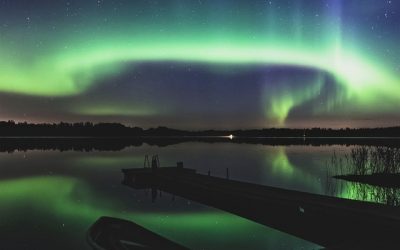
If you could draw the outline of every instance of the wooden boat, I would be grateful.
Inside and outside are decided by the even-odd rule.
[[[109,217],[100,217],[89,229],[87,235],[87,239],[90,246],[95,250],[135,250],[144,249],[148,250],[159,249],[177,249],[175,250],[184,249],[188,249],[159,235],[152,232],[130,221]]]

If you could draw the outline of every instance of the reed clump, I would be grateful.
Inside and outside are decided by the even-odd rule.
[[[385,174],[400,174],[400,148],[379,146],[358,146],[360,147],[353,148],[350,153],[345,155],[343,160],[342,158],[338,158],[336,154],[333,155],[330,164],[332,166],[338,171],[335,172],[342,174],[362,175]]]

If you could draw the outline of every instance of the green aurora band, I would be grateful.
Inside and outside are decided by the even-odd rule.
[[[268,10],[262,17],[254,17],[251,11],[231,16],[227,14],[217,18],[208,7],[202,11],[212,17],[210,24],[202,24],[202,18],[188,19],[182,24],[177,16],[168,17],[152,22],[141,19],[137,21],[126,17],[94,27],[92,20],[83,23],[77,31],[72,29],[72,25],[63,24],[61,31],[53,32],[39,25],[37,34],[25,35],[30,45],[23,49],[21,44],[12,45],[6,44],[5,39],[0,40],[0,92],[16,94],[52,97],[74,96],[84,93],[94,86],[99,79],[116,76],[126,70],[127,64],[170,61],[188,63],[202,63],[217,67],[219,65],[263,65],[267,66],[284,65],[312,68],[330,74],[345,90],[338,102],[351,101],[352,105],[374,112],[390,112],[399,107],[393,107],[400,92],[400,83],[392,64],[384,56],[378,44],[374,44],[366,32],[361,29],[357,37],[344,27],[334,11],[323,11],[319,17],[309,13],[302,15],[302,6],[297,6],[294,10],[283,13],[273,9]],[[263,103],[267,119],[275,120],[279,125],[283,125],[291,110],[316,96],[321,88],[321,79],[317,76],[305,90],[282,91],[272,98],[266,96]],[[113,107],[86,108],[83,114],[104,115],[114,112]],[[43,39],[48,41],[46,49],[33,46]],[[184,17],[189,17],[188,11],[183,10],[180,14]],[[18,37],[17,33],[10,32],[9,37]],[[380,102],[387,99],[386,105]],[[118,114],[125,112],[121,109]],[[140,114],[146,113],[145,109]]]

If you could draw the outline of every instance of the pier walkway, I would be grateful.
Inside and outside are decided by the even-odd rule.
[[[152,188],[154,197],[161,190],[216,208],[229,212],[267,226],[298,237],[325,247],[329,249],[389,249],[400,245],[400,209],[378,204],[325,196],[230,180],[201,174],[197,174],[195,170],[184,168],[181,163],[176,167],[127,169],[123,169],[124,177],[123,184],[136,189]]]

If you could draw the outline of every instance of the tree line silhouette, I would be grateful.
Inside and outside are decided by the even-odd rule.
[[[191,131],[173,129],[165,127],[161,127],[145,129],[138,127],[131,127],[118,123],[95,123],[90,122],[70,123],[63,122],[57,123],[43,123],[37,124],[24,122],[18,123],[11,121],[0,121],[0,136],[7,137],[18,136],[25,137],[23,136],[35,137],[39,136],[58,137],[132,137],[187,136],[197,137],[195,136],[226,136],[231,134],[237,137],[330,137],[334,138],[341,137],[400,137],[400,127],[372,128],[345,128],[341,129],[321,128],[296,129],[288,128],[273,128],[240,130],[213,130]]]

